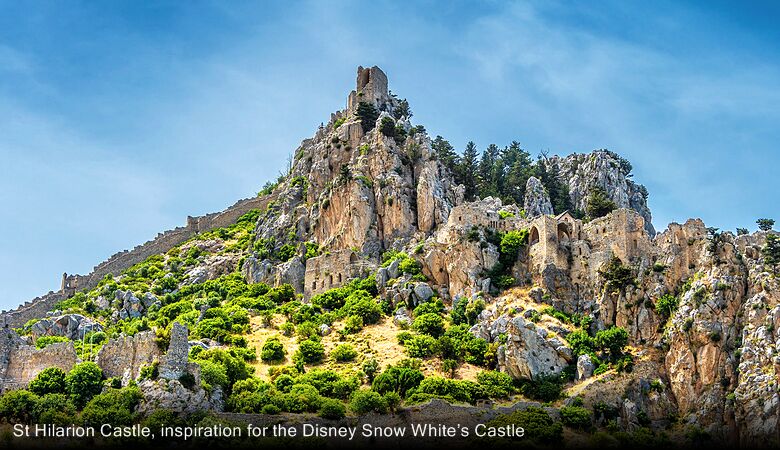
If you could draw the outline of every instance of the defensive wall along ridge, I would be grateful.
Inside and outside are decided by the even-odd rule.
[[[93,268],[92,272],[87,275],[68,274],[64,272],[60,289],[35,298],[13,310],[0,312],[0,325],[13,328],[20,327],[31,319],[43,317],[59,302],[72,296],[78,291],[96,287],[99,281],[109,274],[116,276],[125,270],[153,255],[166,252],[202,232],[231,225],[236,222],[239,217],[253,209],[265,209],[276,197],[272,194],[259,197],[248,198],[240,200],[223,211],[194,217],[189,216],[185,226],[180,227],[160,233],[153,239],[135,247],[115,254]]]

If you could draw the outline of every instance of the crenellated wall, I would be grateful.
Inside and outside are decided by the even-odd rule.
[[[163,253],[195,236],[199,233],[228,226],[236,222],[239,217],[253,209],[264,209],[276,198],[272,195],[242,199],[223,211],[195,217],[188,217],[186,225],[159,234],[153,239],[135,247],[115,254],[95,267],[89,275],[72,275],[64,274],[60,290],[36,298],[13,310],[0,313],[0,326],[16,328],[22,326],[31,319],[43,317],[60,301],[70,297],[78,291],[92,289],[108,274],[116,276],[125,270],[153,255]]]

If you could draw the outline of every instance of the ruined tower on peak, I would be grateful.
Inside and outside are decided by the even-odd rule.
[[[351,111],[356,109],[360,102],[372,103],[378,108],[383,110],[382,106],[389,101],[390,97],[388,90],[388,80],[386,75],[377,65],[366,69],[359,65],[357,72],[356,90],[351,91],[348,98],[347,109]]]

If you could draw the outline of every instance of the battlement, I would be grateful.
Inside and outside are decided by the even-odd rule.
[[[47,294],[29,301],[14,310],[0,312],[0,324],[4,327],[20,327],[31,319],[45,316],[57,303],[74,295],[77,291],[93,289],[107,275],[117,276],[127,269],[153,255],[163,253],[195,236],[199,233],[228,226],[236,222],[239,217],[253,209],[265,209],[275,198],[275,194],[265,196],[243,199],[222,211],[194,217],[187,217],[186,226],[176,228],[158,234],[155,238],[128,250],[118,252],[94,267],[88,275],[63,274],[60,290],[56,292],[51,291]]]

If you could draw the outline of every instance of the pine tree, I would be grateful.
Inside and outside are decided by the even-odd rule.
[[[557,164],[550,164],[548,171],[547,166],[540,158],[537,164],[538,177],[542,183],[546,188],[549,195],[554,212],[558,214],[571,209],[571,203],[568,186],[561,181],[559,176],[560,172]]]
[[[587,214],[590,219],[594,219],[605,216],[614,210],[616,207],[615,203],[611,200],[605,191],[600,187],[592,187],[587,204]]]
[[[760,230],[764,231],[768,231],[772,230],[773,226],[774,226],[775,222],[773,219],[761,218],[756,221],[757,224]]]
[[[765,264],[769,266],[773,269],[773,273],[777,274],[777,269],[780,264],[780,237],[775,234],[768,234],[765,247],[762,250],[762,254],[764,258]]]
[[[456,174],[456,181],[459,182],[457,174],[458,157],[454,150],[453,146],[449,142],[439,135],[432,141],[431,146],[439,161],[452,172]]]
[[[460,160],[457,173],[459,178],[458,182],[463,184],[465,188],[465,199],[469,201],[474,199],[477,194],[477,150],[474,142],[470,141],[466,146],[462,157]]]
[[[499,153],[499,149],[495,144],[491,144],[483,153],[478,168],[478,173],[479,177],[478,188],[479,196],[483,198],[490,196],[499,196],[498,186],[500,182],[498,178],[496,169]]]

